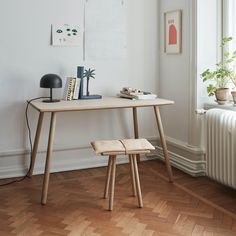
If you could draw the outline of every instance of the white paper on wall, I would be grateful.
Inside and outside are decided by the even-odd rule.
[[[81,33],[82,32],[79,26],[75,25],[63,24],[53,24],[52,27],[52,45],[55,46],[80,46],[80,38],[82,38]]]
[[[103,31],[91,31],[86,33],[86,56],[87,58],[96,60],[103,59],[120,59],[125,58],[126,54],[126,48],[124,44],[125,40],[125,36],[122,32],[116,31],[111,32]]]
[[[125,9],[126,11],[125,0],[85,0],[84,34],[84,58],[93,60],[102,59],[124,59],[126,56],[126,22],[125,18],[126,14]]]

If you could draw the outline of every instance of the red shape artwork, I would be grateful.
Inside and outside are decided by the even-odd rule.
[[[169,45],[176,45],[177,43],[177,32],[176,28],[174,24],[171,24],[169,27]]]

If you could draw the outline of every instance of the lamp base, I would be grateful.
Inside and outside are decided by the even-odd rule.
[[[51,99],[53,100],[50,99],[48,100],[44,100],[41,102],[49,103],[60,102],[60,100],[58,99]]]

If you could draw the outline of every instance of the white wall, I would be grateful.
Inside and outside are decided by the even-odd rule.
[[[163,97],[171,99],[175,101],[175,105],[169,109],[163,108],[164,124],[172,162],[175,166],[194,176],[205,174],[204,126],[204,116],[196,114],[195,110],[202,107],[203,102],[209,101],[199,75],[207,67],[214,64],[218,55],[217,42],[220,36],[219,25],[220,21],[219,14],[219,1],[211,0],[202,1],[188,0],[160,0],[160,71],[159,75],[160,79],[159,94]],[[182,11],[182,54],[168,55],[164,52],[164,30],[163,26],[164,12],[181,9]]]
[[[83,5],[83,0],[53,0],[49,1],[45,0],[38,1],[26,0],[1,0],[0,5],[0,27],[1,31],[0,42],[0,145],[0,177],[21,175],[27,159],[23,152],[29,149],[24,113],[27,99],[48,94],[44,89],[39,88],[40,77],[47,73],[57,73],[63,78],[69,75],[75,75],[77,65],[84,65],[96,69],[96,80],[91,82],[91,91],[105,95],[116,94],[122,86],[131,86],[156,92],[158,81],[158,9],[158,4],[156,0],[127,0],[127,10],[126,14],[127,26],[127,57],[122,60],[108,60],[82,61],[82,47],[50,47],[51,34],[51,23],[65,23],[82,24],[83,15],[79,14]],[[89,147],[89,143],[92,139],[124,137],[132,136],[132,131],[131,111],[100,111],[94,112],[59,114],[56,130],[55,149],[60,150],[60,154],[56,152],[54,156],[58,159],[53,164],[55,170],[79,168],[83,158],[94,156]],[[154,121],[151,110],[140,113],[140,135],[146,137],[152,137],[156,136]],[[41,137],[40,148],[43,152],[37,163],[38,172],[42,172],[44,152],[47,143],[47,124]],[[30,109],[30,121],[34,137],[35,125],[38,113]],[[163,83],[161,89],[163,95],[167,95],[167,88]],[[186,132],[184,128],[180,137],[184,140]],[[163,79],[170,77],[162,71]],[[85,167],[90,166],[90,161],[86,161]],[[172,134],[171,126],[168,130],[168,134]],[[49,124],[47,116],[44,123]],[[175,107],[171,114],[175,113],[177,108]],[[178,100],[175,94],[172,99]],[[186,112],[185,105],[182,112]],[[182,121],[177,121],[180,126]],[[58,90],[57,95],[62,92]],[[69,150],[73,148],[73,153]]]
[[[173,1],[169,0],[160,0],[160,47],[160,71],[159,75],[160,79],[159,93],[161,97],[165,97],[175,101],[175,105],[168,109],[164,107],[162,111],[162,115],[164,118],[164,125],[168,143],[168,147],[172,164],[178,168],[194,176],[204,175],[205,171],[204,149],[202,145],[202,118],[194,113],[197,106],[197,35],[197,2],[193,0],[177,0]],[[164,13],[173,10],[182,10],[182,52],[179,54],[166,54],[164,51]],[[163,158],[162,154],[158,150],[158,155]]]
[[[190,9],[188,0],[161,0],[160,3],[160,71],[160,83],[159,92],[162,97],[168,98],[175,101],[175,105],[169,109],[163,108],[163,116],[165,116],[165,132],[167,136],[183,142],[188,142],[188,129],[189,107],[189,89],[190,67],[190,22],[189,9]],[[164,12],[175,10],[179,10],[178,9],[182,10],[182,54],[169,55],[164,52]]]

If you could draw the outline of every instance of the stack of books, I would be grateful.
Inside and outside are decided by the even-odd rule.
[[[64,89],[63,100],[72,101],[70,100],[75,100],[79,99],[80,83],[80,79],[75,77],[67,77],[65,87]]]
[[[117,94],[118,97],[130,99],[135,100],[139,100],[152,99],[156,99],[157,97],[157,95],[149,92],[145,92],[140,90],[127,87],[125,87],[119,92],[121,93]]]

